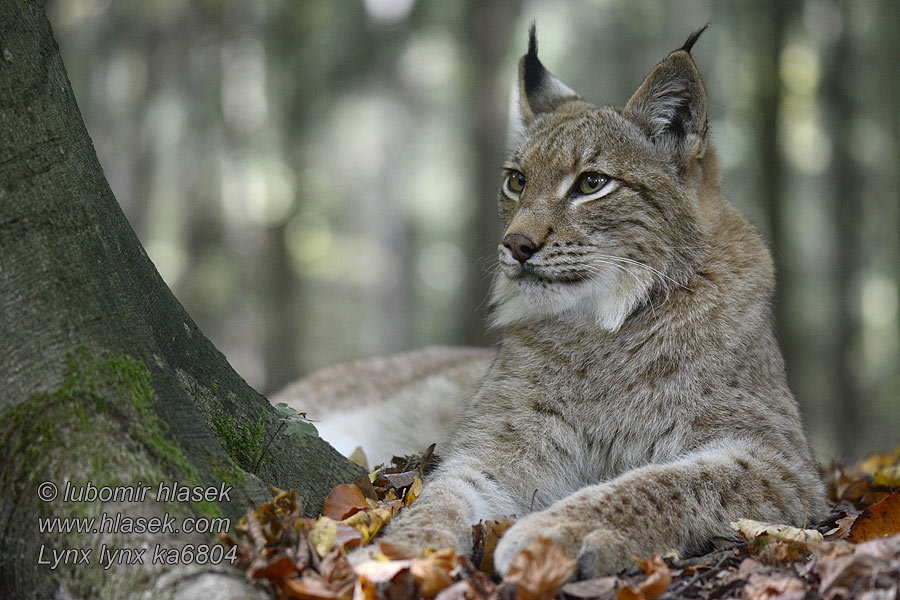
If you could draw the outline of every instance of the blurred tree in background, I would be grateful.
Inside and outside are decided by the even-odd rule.
[[[800,401],[819,458],[847,458],[900,441],[900,326],[898,238],[900,218],[900,4],[888,0],[720,2],[632,0],[477,1],[403,0],[50,0],[46,5],[82,112],[115,195],[165,280],[206,334],[255,388],[269,393],[302,374],[335,362],[432,344],[488,344],[484,302],[499,235],[495,204],[503,151],[508,89],[531,22],[537,21],[542,60],[556,75],[594,102],[622,105],[652,66],[701,25],[713,23],[693,52],[708,87],[712,133],[721,155],[725,193],[771,240],[779,272],[778,327],[794,390]]]

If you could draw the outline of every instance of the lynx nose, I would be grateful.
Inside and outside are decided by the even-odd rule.
[[[503,241],[503,245],[511,251],[513,257],[518,261],[523,264],[537,251],[537,247],[533,241],[528,237],[521,234],[513,233],[504,237]]]

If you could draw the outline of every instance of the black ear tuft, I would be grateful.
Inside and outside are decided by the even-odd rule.
[[[546,70],[538,58],[537,53],[536,24],[532,22],[529,33],[528,51],[523,60],[523,76],[524,90],[526,94],[531,94],[540,86],[545,74]]]
[[[519,60],[517,81],[513,88],[510,107],[510,139],[520,139],[528,126],[539,114],[553,111],[563,103],[579,99],[577,93],[548,72],[537,57],[536,25],[532,24],[529,31],[528,52]]]
[[[707,23],[706,25],[692,33],[681,48],[678,50],[684,51],[690,54],[692,48],[702,33],[704,33],[709,27],[711,23]]]

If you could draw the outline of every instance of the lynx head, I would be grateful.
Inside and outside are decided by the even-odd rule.
[[[718,174],[707,143],[706,93],[689,52],[702,29],[655,67],[623,108],[593,106],[547,71],[538,59],[535,31],[532,26],[527,54],[519,61],[518,80],[513,92],[510,121],[515,145],[504,166],[505,176],[499,195],[500,213],[506,227],[499,250],[499,270],[492,289],[493,323],[499,327],[545,319],[588,320],[609,331],[617,331],[631,313],[655,298],[663,298],[676,287],[684,286],[704,244],[699,220],[701,188],[712,185],[718,190]]]

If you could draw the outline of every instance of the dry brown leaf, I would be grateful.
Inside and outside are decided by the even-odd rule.
[[[429,552],[425,558],[413,558],[410,562],[410,570],[422,595],[426,598],[432,598],[440,591],[452,585],[453,581],[452,573],[455,569],[457,564],[457,557],[455,551],[448,549]]]
[[[358,577],[354,588],[352,600],[378,600],[377,592],[375,587],[369,580],[364,577]]]
[[[873,477],[873,482],[877,485],[885,486],[893,488],[900,488],[900,465],[895,464],[883,467],[876,472]]]
[[[321,517],[315,523],[309,531],[308,536],[309,543],[316,552],[319,557],[324,557],[332,551],[337,538],[337,522],[330,518],[326,517]]]
[[[305,577],[302,579],[287,579],[279,580],[272,584],[288,598],[299,600],[345,600],[350,600],[345,596],[341,596],[330,590],[327,586],[313,578]]]
[[[370,480],[368,475],[360,475],[352,482],[358,486],[365,497],[377,502],[379,498],[377,491],[375,487]]]
[[[386,523],[390,521],[392,514],[390,510],[383,508],[374,508],[368,510],[357,512],[343,521],[343,523],[355,528],[361,532],[363,536],[361,542],[363,545],[368,544]]]
[[[368,471],[369,469],[367,458],[365,452],[361,446],[357,446],[353,451],[348,458],[350,461]]]
[[[791,600],[803,600],[806,595],[806,584],[796,577],[771,577],[763,575],[752,575],[748,580],[743,592],[743,598],[747,600],[768,600],[772,599]]]
[[[549,600],[554,597],[562,584],[568,580],[578,567],[576,561],[569,557],[548,538],[539,537],[533,541],[515,557],[503,582],[514,584],[517,589],[516,600]]]
[[[857,581],[864,580],[871,577],[873,573],[884,567],[884,561],[875,557],[865,554],[853,554],[838,557],[829,561],[820,561],[819,568],[820,579],[819,592],[826,598],[847,597],[849,591]]]
[[[836,527],[824,534],[825,540],[829,541],[838,540],[842,540],[847,538],[854,523],[859,515],[857,514],[851,514],[836,520],[835,523]]]
[[[900,464],[900,446],[894,450],[895,451],[875,454],[868,457],[859,464],[859,467],[862,472],[869,475],[873,475],[881,469],[888,466]]]
[[[382,597],[393,599],[411,594],[415,597],[432,598],[439,592],[453,584],[458,557],[454,551],[446,549],[430,552],[427,556],[401,560],[384,561],[370,560],[357,565],[355,570],[356,574],[372,583]]]
[[[408,488],[403,499],[403,504],[407,507],[421,495],[423,489],[423,485],[422,481],[419,477],[415,477],[412,483]]]
[[[514,517],[507,517],[499,521],[492,520],[482,521],[472,526],[473,544],[473,561],[479,570],[490,576],[494,575],[493,553],[500,538],[514,523]]]
[[[763,535],[775,540],[793,542],[806,543],[823,541],[823,535],[815,529],[801,529],[787,525],[772,524],[748,519],[741,519],[730,524],[733,529],[742,535],[749,542]]]
[[[260,560],[255,561],[247,570],[247,575],[253,579],[260,579],[262,578],[275,579],[285,578],[297,571],[294,560],[285,554],[280,554],[270,559],[267,563]]]
[[[401,560],[413,558],[417,554],[405,546],[383,541],[379,541],[378,544],[382,554],[390,560]]]
[[[472,584],[469,580],[461,580],[446,588],[440,591],[435,598],[435,600],[485,600],[485,598]]]
[[[408,570],[409,566],[409,560],[393,560],[389,561],[375,560],[367,560],[355,566],[354,570],[358,576],[364,578],[375,586],[390,580],[403,570]]]
[[[617,600],[650,600],[662,594],[669,586],[672,580],[671,574],[668,566],[660,556],[654,556],[646,562],[638,560],[642,568],[648,576],[636,589],[631,586],[624,586],[618,590]]]
[[[332,589],[340,589],[348,586],[352,589],[356,577],[352,566],[342,548],[337,548],[322,560],[319,568],[319,572]]]
[[[900,492],[892,492],[887,498],[863,511],[852,525],[848,540],[855,543],[863,542],[868,540],[885,537],[900,533]]]
[[[325,501],[323,505],[322,515],[338,521],[344,520],[359,511],[369,509],[370,505],[366,498],[360,489],[356,484],[342,484],[332,489]]]
[[[336,537],[334,543],[335,548],[357,547],[364,544],[365,534],[355,527],[342,522],[336,522]]]
[[[899,568],[900,566],[900,534],[885,538],[880,538],[868,541],[857,545],[853,547],[853,552],[859,554],[867,554],[879,558],[896,561]]]
[[[399,473],[381,473],[380,478],[386,479],[390,486],[398,490],[412,485],[414,481],[418,478],[418,471],[406,471]]]
[[[562,586],[562,593],[563,597],[571,600],[591,600],[597,598],[604,598],[611,597],[617,590],[620,584],[619,578],[615,576],[607,576],[605,577],[567,583]]]

